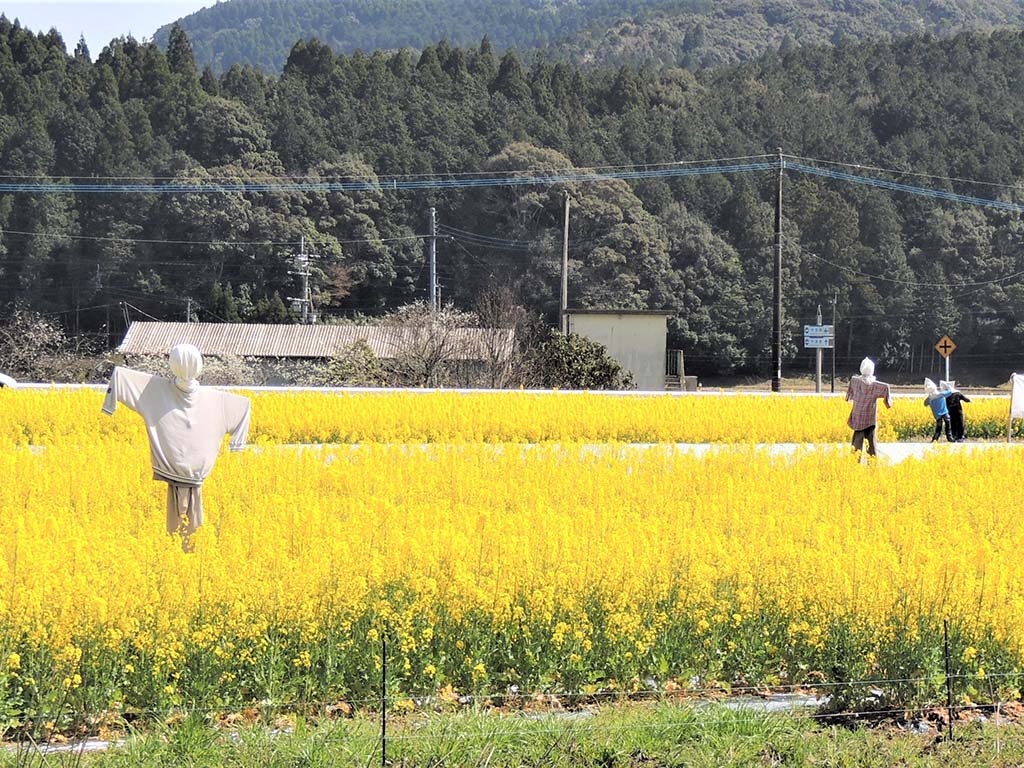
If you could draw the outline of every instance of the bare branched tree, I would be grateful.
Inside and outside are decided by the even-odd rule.
[[[401,385],[427,387],[450,385],[463,386],[469,383],[470,372],[466,363],[473,359],[479,359],[475,329],[477,321],[475,316],[449,305],[434,311],[423,301],[403,307],[383,319],[383,325],[392,330],[390,341],[391,349],[387,357],[396,383]]]
[[[203,355],[203,371],[200,378],[204,385],[215,386],[260,386],[267,383],[266,372],[259,361],[235,355]],[[132,355],[125,362],[132,367],[157,375],[168,377],[172,376],[168,362],[168,355]]]
[[[0,323],[0,370],[17,379],[44,380],[52,379],[52,371],[57,360],[68,356],[68,341],[64,332],[58,324],[40,313],[16,308]]]
[[[325,365],[319,366],[316,375],[308,383],[315,386],[333,386],[378,387],[385,386],[387,382],[387,372],[382,362],[366,342],[361,340],[335,353],[334,357]]]
[[[533,330],[540,322],[540,317],[531,313],[518,301],[517,292],[514,288],[506,285],[495,285],[480,294],[473,308],[480,328],[480,343],[483,367],[480,376],[480,385],[489,388],[506,388],[528,385],[532,368],[528,349]]]

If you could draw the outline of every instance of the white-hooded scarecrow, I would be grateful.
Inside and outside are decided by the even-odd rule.
[[[868,444],[867,452],[870,457],[876,455],[875,444],[875,433],[877,422],[877,401],[882,398],[887,408],[891,408],[890,389],[888,384],[878,381],[874,375],[874,363],[865,357],[860,366],[860,375],[851,377],[845,400],[853,403],[848,425],[853,431],[852,444],[854,452],[861,452],[865,439]]]
[[[955,442],[961,442],[965,440],[965,419],[962,403],[971,403],[970,399],[955,387],[955,381],[940,381],[940,389],[945,397],[950,423],[951,439]]]
[[[937,442],[944,429],[947,441],[952,442],[953,438],[951,432],[950,418],[945,395],[931,379],[925,377],[924,382],[925,397],[924,405],[930,408],[935,421],[935,428],[931,442]]]
[[[170,350],[169,365],[174,378],[166,378],[118,366],[113,371],[102,410],[112,416],[119,402],[142,416],[148,433],[154,479],[168,483],[166,523],[168,534],[181,534],[183,549],[191,550],[189,538],[204,522],[201,487],[213,468],[225,434],[231,434],[230,449],[236,451],[245,448],[250,421],[250,402],[248,398],[199,385],[198,380],[203,368],[202,355],[192,344],[178,344]]]

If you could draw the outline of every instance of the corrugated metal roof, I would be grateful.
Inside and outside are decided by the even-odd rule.
[[[365,342],[379,358],[395,358],[401,351],[423,346],[427,343],[429,329],[373,325],[316,325],[216,323],[150,322],[132,322],[118,350],[126,354],[165,355],[175,344],[188,343],[195,345],[204,355],[219,356],[302,358],[330,358],[359,341]],[[448,359],[483,360],[493,357],[504,358],[512,349],[514,334],[512,329],[462,328],[451,331],[446,346]]]

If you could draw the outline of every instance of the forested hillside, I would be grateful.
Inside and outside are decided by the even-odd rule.
[[[522,55],[535,50],[543,51],[547,58],[615,65],[625,63],[683,65],[691,67],[728,64],[748,60],[770,50],[802,45],[930,32],[946,36],[961,31],[1024,26],[1024,5],[1018,0],[878,0],[869,3],[838,0],[539,0],[226,0],[178,21],[190,36],[199,63],[221,73],[235,63],[256,65],[269,73],[279,73],[295,40],[317,38],[341,53],[408,47],[419,50],[442,39],[453,45],[474,45],[486,35],[499,52],[512,47]],[[170,25],[159,30],[154,38],[165,47]]]
[[[786,154],[915,173],[802,163],[977,196],[1024,202],[1024,35],[1016,31],[806,48],[715,71],[594,69],[496,55],[486,43],[469,49],[435,44],[415,58],[407,52],[337,55],[320,42],[298,43],[279,79],[236,66],[219,78],[197,69],[186,35],[174,31],[165,54],[157,45],[118,41],[91,61],[83,49],[68,55],[59,36],[35,36],[0,18],[0,159],[6,183],[81,180],[100,186],[124,179],[170,182],[301,180],[382,180],[376,189],[147,193],[133,192],[0,192],[0,303],[19,302],[63,319],[71,330],[121,332],[121,317],[110,309],[123,300],[160,319],[183,319],[189,301],[198,320],[287,320],[283,299],[297,294],[291,259],[302,237],[318,255],[313,285],[326,316],[379,312],[425,296],[424,245],[429,209],[436,206],[443,236],[437,250],[443,298],[466,308],[494,286],[514,286],[523,303],[555,319],[564,191],[572,197],[570,304],[583,307],[671,309],[673,342],[687,351],[688,365],[702,371],[765,369],[769,344],[774,171],[506,186],[472,183],[481,173],[547,175],[685,161],[701,168],[733,157]],[[790,358],[798,353],[798,328],[837,292],[842,355],[881,355],[884,366],[905,364],[912,344],[931,346],[942,332],[955,337],[962,355],[1015,354],[1024,340],[1024,225],[1019,214],[790,171],[785,172],[785,310]],[[397,180],[458,179],[452,188],[401,190]]]

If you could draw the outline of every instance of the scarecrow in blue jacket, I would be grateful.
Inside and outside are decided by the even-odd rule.
[[[949,414],[944,393],[940,392],[935,382],[926,377],[924,385],[926,396],[924,402],[925,406],[930,407],[935,418],[935,430],[931,442],[936,442],[941,435],[944,427],[947,441],[953,442]]]
[[[947,407],[949,414],[952,438],[954,442],[961,442],[965,440],[965,421],[962,403],[972,401],[955,387],[955,381],[940,381],[940,388],[945,397]]]

